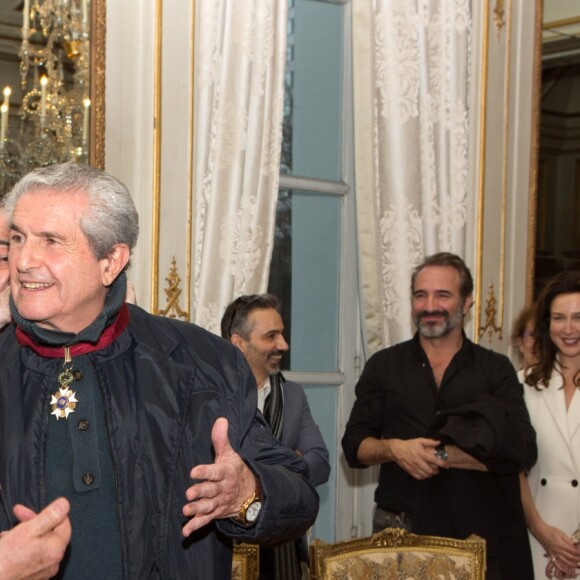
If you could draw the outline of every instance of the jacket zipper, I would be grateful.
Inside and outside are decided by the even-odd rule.
[[[46,479],[45,475],[46,463],[46,449],[50,415],[48,411],[48,396],[44,395],[44,399],[43,406],[46,410],[44,414],[44,424],[43,435],[44,443],[41,448],[43,454],[41,463],[42,467],[40,471],[39,493],[40,507],[41,509],[46,507]],[[50,383],[49,385],[49,393],[51,392]]]

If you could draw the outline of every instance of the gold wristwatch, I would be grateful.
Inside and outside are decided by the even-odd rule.
[[[261,497],[261,492],[258,480],[256,478],[256,485],[255,490],[251,496],[243,504],[238,515],[237,519],[244,524],[251,524],[255,522],[260,512],[262,506]]]

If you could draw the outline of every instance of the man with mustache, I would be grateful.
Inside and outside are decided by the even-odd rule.
[[[269,294],[241,296],[226,307],[221,323],[221,335],[243,353],[255,377],[258,391],[258,408],[264,415],[274,434],[279,441],[304,459],[309,468],[308,479],[312,485],[317,486],[327,482],[330,471],[328,452],[319,429],[313,420],[304,390],[299,384],[285,380],[280,371],[282,358],[289,348],[283,334],[284,327],[280,312],[280,304],[278,298]],[[261,578],[280,580],[300,578],[300,561],[307,562],[308,557],[303,537],[302,541],[283,545],[272,549],[260,549]]]
[[[487,579],[533,578],[530,553],[518,485],[518,473],[532,465],[536,458],[535,434],[523,401],[523,392],[509,358],[470,342],[463,330],[463,321],[473,302],[473,279],[463,260],[454,254],[438,253],[425,259],[413,272],[411,283],[412,315],[417,331],[413,339],[379,351],[368,360],[356,387],[356,398],[342,442],[349,466],[357,468],[380,464],[379,484],[375,492],[376,509],[373,526],[375,532],[387,527],[403,527],[413,532],[464,539],[474,532],[487,540]]]

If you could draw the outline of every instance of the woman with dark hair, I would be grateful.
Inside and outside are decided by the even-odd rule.
[[[512,330],[511,339],[512,344],[516,351],[520,360],[521,370],[518,374],[521,381],[523,376],[523,370],[532,366],[536,361],[534,335],[534,311],[533,307],[529,306],[523,308],[514,322]]]
[[[529,530],[536,577],[576,578],[580,569],[580,538],[573,538],[580,522],[580,395],[577,391],[580,387],[580,271],[565,271],[552,278],[545,287],[536,303],[534,337],[537,362],[525,372],[524,394],[532,422],[537,434],[538,460],[527,476],[521,476],[522,500]]]

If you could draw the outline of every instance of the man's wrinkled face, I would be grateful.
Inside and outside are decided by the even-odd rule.
[[[248,316],[246,326],[249,330],[249,336],[248,341],[236,334],[232,336],[232,341],[243,353],[252,370],[259,388],[268,376],[279,373],[282,357],[289,347],[283,336],[284,327],[280,314],[273,308],[253,310]]]
[[[413,320],[421,336],[425,338],[440,338],[448,335],[455,329],[462,326],[464,316],[468,311],[472,301],[471,295],[464,300],[461,296],[460,289],[461,280],[459,272],[452,266],[427,266],[418,273],[415,279],[412,298],[412,314]]]
[[[80,226],[80,219],[88,209],[88,197],[84,191],[60,192],[41,190],[21,195],[17,202],[11,218],[9,260],[12,295],[20,315],[37,323],[44,328],[77,333],[91,323],[102,310],[107,290],[106,285],[111,283],[108,273],[108,259],[97,260]]]

